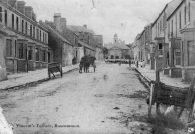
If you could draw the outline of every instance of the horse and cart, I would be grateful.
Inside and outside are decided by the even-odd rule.
[[[94,56],[88,55],[86,55],[82,57],[80,63],[79,68],[80,66],[79,73],[82,73],[82,70],[84,70],[84,72],[88,73],[89,72],[89,68],[91,65],[94,69],[94,73],[95,71],[96,66],[95,62],[96,58]]]
[[[152,105],[156,104],[156,113],[159,114],[160,112],[160,105],[165,105],[179,107],[181,108],[178,115],[177,114],[177,118],[180,118],[185,108],[189,111],[188,118],[188,123],[192,122],[194,120],[195,104],[195,91],[194,87],[195,83],[195,76],[193,79],[191,83],[190,87],[181,88],[167,85],[161,82],[160,81],[160,74],[158,70],[156,73],[156,81],[151,81],[149,82],[150,88],[149,96],[147,97],[148,111],[148,115],[150,118],[151,114]]]

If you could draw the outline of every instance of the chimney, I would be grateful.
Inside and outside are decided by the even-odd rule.
[[[26,16],[31,19],[32,19],[33,12],[33,8],[30,6],[25,6],[25,16]]]
[[[87,27],[86,23],[85,25],[82,26],[86,28],[87,28]]]
[[[25,14],[25,4],[27,4],[23,1],[18,1],[17,4],[17,10],[22,13]]]
[[[66,18],[61,18],[60,23],[61,23],[61,27],[64,28],[66,27],[66,22],[67,24]]]
[[[8,5],[9,5],[14,8],[17,9],[17,0],[6,0],[8,1]]]
[[[55,29],[61,32],[61,13],[54,13],[54,26],[57,28]]]

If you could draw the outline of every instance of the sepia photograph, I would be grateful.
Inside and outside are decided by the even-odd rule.
[[[0,0],[0,134],[195,134],[195,14],[195,0]]]

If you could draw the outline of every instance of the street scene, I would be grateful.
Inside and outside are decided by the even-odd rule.
[[[194,58],[195,54],[195,0],[87,0],[0,0],[0,134],[195,134],[195,62]]]

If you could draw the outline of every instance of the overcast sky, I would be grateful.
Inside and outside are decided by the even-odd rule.
[[[88,28],[93,29],[95,34],[102,35],[104,39],[104,43],[108,43],[113,41],[113,37],[116,32],[119,38],[127,43],[132,43],[137,34],[142,32],[143,28],[149,23],[153,23],[166,4],[172,0],[25,0],[27,6],[32,6],[37,16],[37,21],[41,20],[43,21],[47,20],[49,21],[53,21],[53,17],[54,13],[61,13],[62,17],[67,18],[67,25],[76,25],[81,26],[87,24]],[[94,1],[95,8],[93,8],[93,1]]]

